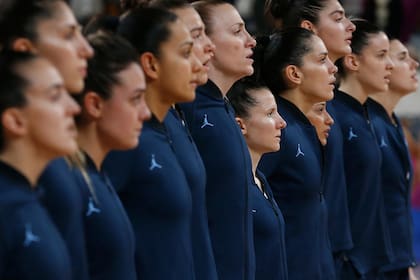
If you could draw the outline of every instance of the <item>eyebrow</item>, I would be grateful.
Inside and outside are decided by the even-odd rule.
[[[197,31],[201,31],[204,30],[204,26],[200,26],[196,27],[193,27],[190,31],[190,33]]]
[[[245,23],[243,22],[240,22],[236,23],[230,26],[233,27],[234,27],[238,25],[240,27],[245,27]]]
[[[193,41],[192,40],[188,40],[188,41],[183,42],[180,47],[182,48],[183,47],[186,45],[193,46]]]
[[[346,15],[345,14],[344,10],[339,10],[341,9],[337,10],[336,10],[330,13],[330,15],[338,14],[342,16]]]

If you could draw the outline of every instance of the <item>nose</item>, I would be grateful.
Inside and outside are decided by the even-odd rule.
[[[325,123],[330,126],[332,126],[334,124],[334,120],[330,114],[326,111],[326,110],[325,108],[326,119]]]
[[[94,56],[94,51],[93,49],[82,34],[80,33],[79,32],[78,49],[79,56],[85,59],[88,59]]]
[[[201,69],[203,66],[198,57],[193,53],[192,52],[190,57],[192,73],[196,73],[201,71]]]
[[[256,40],[251,36],[247,30],[245,30],[247,38],[246,46],[251,48],[255,48],[256,44]]]
[[[77,103],[70,95],[67,91],[65,94],[65,101],[66,111],[69,115],[74,116],[80,113],[81,112],[81,108],[80,107]]]
[[[346,30],[353,33],[356,29],[356,27],[351,20],[346,17],[347,22],[348,24]]]
[[[208,36],[204,34],[203,36],[205,37],[204,50],[205,53],[209,53],[212,56],[214,56],[214,54],[216,47],[209,37]]]
[[[394,67],[394,62],[393,64],[392,60],[389,55],[387,55],[386,68],[388,70],[392,71]]]
[[[280,129],[284,129],[287,125],[286,121],[283,118],[277,111],[276,113],[276,117],[277,115],[276,122],[276,127]]]
[[[151,113],[149,108],[146,102],[144,95],[143,94],[142,99],[139,108],[139,121],[142,122],[150,119],[151,117]]]
[[[333,74],[337,73],[338,69],[336,65],[333,63],[329,57],[327,57],[327,58],[329,73]]]
[[[417,69],[419,66],[419,62],[417,60],[410,57],[411,61],[411,64],[414,69]]]

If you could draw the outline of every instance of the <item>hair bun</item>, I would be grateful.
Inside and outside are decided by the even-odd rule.
[[[287,14],[289,7],[290,3],[291,5],[292,0],[266,0],[265,7],[265,9],[266,13],[270,13],[273,17],[279,19],[283,19]]]

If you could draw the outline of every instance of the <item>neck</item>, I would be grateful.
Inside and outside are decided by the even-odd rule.
[[[18,139],[18,143],[14,143],[8,144],[6,149],[0,155],[0,160],[1,160],[11,166],[25,176],[30,183],[31,188],[35,188],[40,175],[50,161],[55,158],[55,156],[41,151],[41,149],[34,147],[24,141],[19,141]]]
[[[347,77],[344,79],[342,79],[339,89],[344,92],[351,96],[357,100],[362,104],[364,104],[368,97],[368,93],[367,92],[357,80],[352,77]]]
[[[208,76],[211,81],[216,84],[221,91],[224,98],[227,94],[227,93],[232,86],[238,79],[233,78],[229,77],[224,73],[218,71],[212,67],[210,67]]]
[[[252,171],[254,175],[254,177],[256,176],[256,172],[258,164],[262,156],[262,154],[255,151],[248,147],[249,152],[250,154],[252,166]]]
[[[369,97],[371,98],[383,106],[385,109],[390,118],[392,118],[392,115],[396,106],[401,98],[401,96],[395,92],[387,91],[388,92],[383,92],[370,95]]]
[[[161,91],[160,91],[151,86],[153,85],[148,86],[145,96],[146,102],[150,110],[157,119],[161,122],[164,120],[168,111],[173,104],[175,102],[171,101],[167,101],[163,95],[162,97]]]
[[[78,126],[78,142],[79,146],[83,151],[87,153],[94,163],[97,169],[100,170],[105,157],[111,149],[105,143],[106,137],[101,137],[101,136],[94,121],[80,126]]]
[[[308,99],[302,92],[295,88],[293,89],[287,90],[280,95],[284,98],[295,105],[300,111],[306,115],[311,109],[312,107],[317,101],[313,101]]]

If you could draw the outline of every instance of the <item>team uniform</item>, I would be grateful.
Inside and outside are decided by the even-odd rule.
[[[70,260],[65,243],[48,214],[40,202],[40,189],[32,189],[30,184],[22,174],[4,162],[0,162],[0,279],[39,280],[39,279],[48,280],[58,279],[71,280],[71,272]]]
[[[327,203],[328,213],[329,234],[332,250],[336,265],[336,271],[339,271],[344,262],[347,258],[345,252],[351,249],[353,245],[351,234],[349,214],[347,200],[347,192],[343,156],[343,138],[337,118],[335,109],[332,102],[327,103],[328,112],[334,120],[335,124],[331,128],[325,148],[325,165],[326,169],[325,178],[325,198]]]
[[[254,233],[254,240],[256,264],[256,280],[288,280],[286,248],[285,239],[285,223],[281,212],[275,200],[270,187],[263,174],[257,169],[257,176],[260,180],[265,196],[256,185],[250,187],[251,205],[251,210],[253,215]]]
[[[203,162],[195,144],[186,125],[183,114],[180,108],[176,104],[176,109],[171,107],[164,121],[172,140],[172,144],[176,156],[184,172],[191,191],[192,203],[192,217],[191,228],[192,246],[196,279],[207,280],[213,280],[217,279],[217,274],[216,267],[212,250],[208,224],[205,189],[206,185],[206,171]]]
[[[66,243],[70,255],[73,280],[89,280],[86,250],[86,246],[84,236],[84,206],[81,191],[71,172],[72,168],[64,158],[58,158],[49,163],[47,167],[40,177],[39,186],[44,191],[42,201],[50,216]]]
[[[134,236],[131,224],[119,199],[109,180],[104,172],[98,170],[93,162],[86,154],[86,172],[79,169],[73,169],[73,173],[83,194],[84,210],[84,222],[86,246],[90,279],[117,280],[121,279],[128,280],[137,280],[134,262],[134,249],[135,247]]]
[[[381,183],[380,171],[382,159],[380,150],[366,108],[358,100],[343,92],[337,91],[332,102],[336,111],[337,124],[340,128],[343,138],[343,154],[346,177],[347,192],[351,231],[354,247],[346,253],[349,261],[343,268],[338,279],[376,279],[380,267],[392,258],[392,252],[386,220]]]
[[[149,280],[174,280],[183,279],[188,280],[195,279],[191,237],[191,214],[192,208],[191,193],[186,176],[175,155],[171,139],[164,124],[153,115],[152,118],[144,123],[138,146],[132,150],[120,152],[111,152],[104,162],[104,168],[119,193],[120,198],[132,223],[136,240],[136,247],[135,254],[137,275],[140,279]]]
[[[383,279],[408,279],[408,267],[416,265],[412,245],[412,227],[411,214],[410,193],[413,172],[408,149],[401,125],[399,120],[395,114],[390,118],[383,106],[372,99],[368,99],[366,103],[382,155],[381,176],[387,220],[390,232],[394,257],[393,261],[382,267],[383,273]]]
[[[206,169],[207,178],[206,193],[209,229],[219,280],[252,280],[255,276],[255,259],[253,241],[252,215],[250,210],[249,193],[249,187],[253,181],[251,162],[248,149],[239,127],[235,121],[233,109],[215,84],[209,80],[205,85],[198,87],[195,102],[181,105],[193,138],[200,153]]]
[[[334,265],[328,237],[327,210],[323,192],[323,157],[321,147],[315,129],[303,113],[293,104],[283,98],[276,95],[278,110],[288,124],[282,135],[282,147],[280,151],[264,155],[261,160],[259,166],[269,182],[278,205],[282,211],[286,226],[286,249],[289,278],[296,280],[320,280],[335,279]]]

